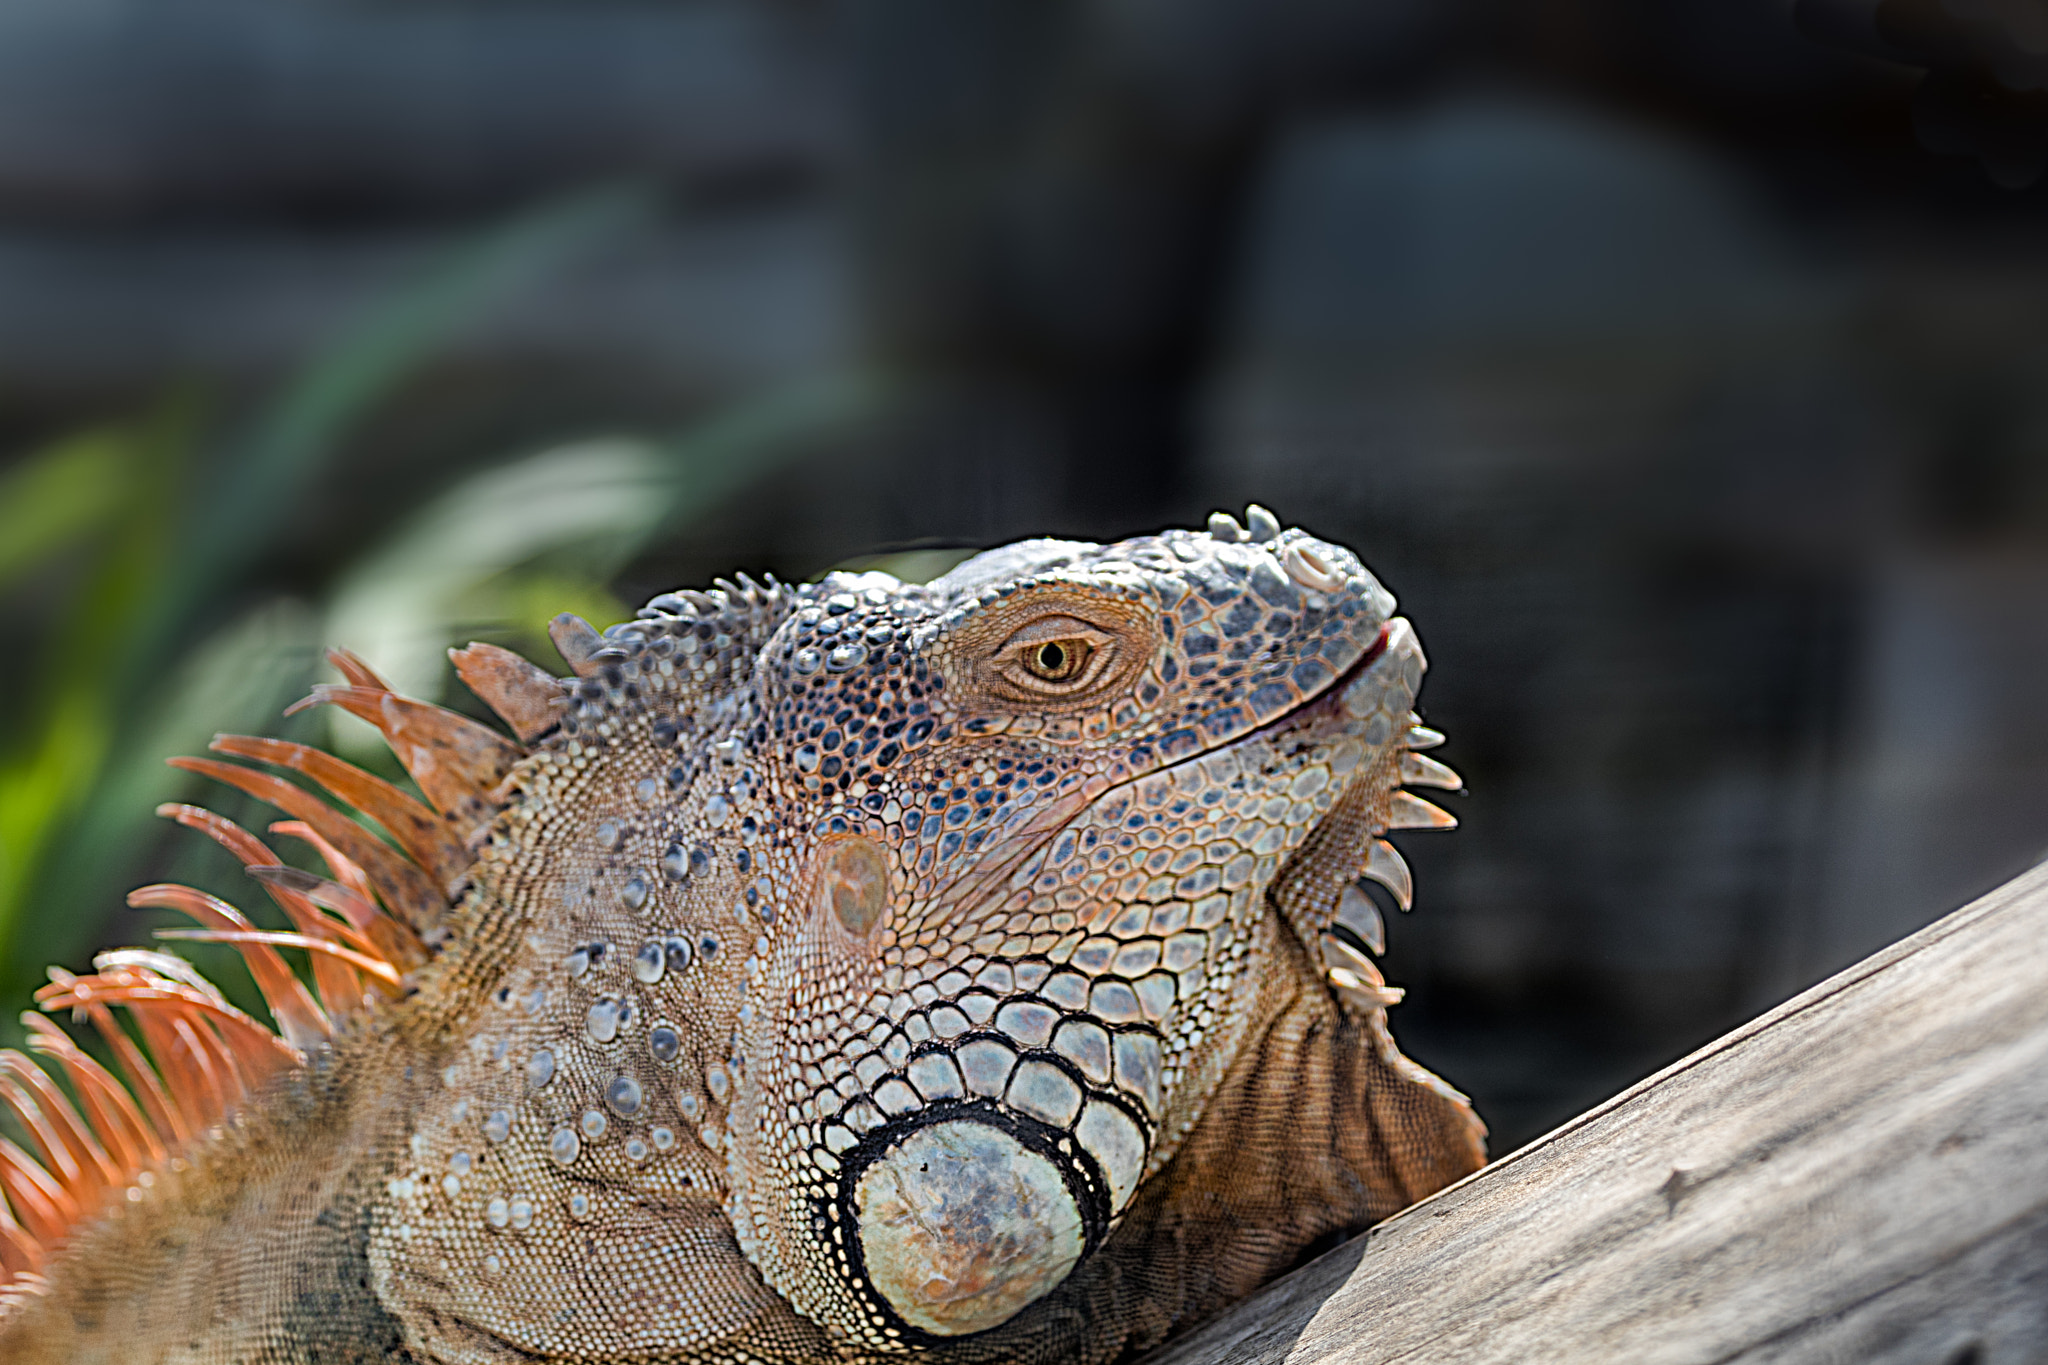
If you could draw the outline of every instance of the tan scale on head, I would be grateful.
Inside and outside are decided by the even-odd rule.
[[[558,633],[583,677],[558,731],[524,767],[519,798],[473,873],[486,901],[498,887],[515,949],[445,1070],[445,1098],[420,1118],[415,1176],[395,1183],[371,1250],[386,1296],[539,1354],[656,1353],[719,1340],[762,1312],[757,1276],[841,1346],[888,1353],[997,1327],[1055,1288],[1114,1231],[1146,1176],[1171,1159],[1244,1035],[1232,1022],[1259,1006],[1250,963],[1272,902],[1312,950],[1350,954],[1336,979],[1371,1008],[1387,1002],[1369,961],[1323,934],[1390,817],[1423,661],[1391,598],[1348,552],[1252,511],[1249,532],[1230,521],[1109,546],[1036,540],[985,553],[923,588],[873,574],[664,597],[601,640],[571,626]],[[1284,885],[1293,856],[1319,833],[1352,849],[1302,887]]]
[[[301,744],[223,735],[214,749],[306,780],[212,759],[176,760],[287,812],[271,832],[308,844],[331,876],[287,866],[252,833],[194,806],[163,809],[235,853],[295,926],[273,933],[190,887],[143,887],[132,900],[181,910],[248,960],[277,1029],[242,1014],[182,960],[153,950],[102,953],[89,977],[57,971],[37,1000],[99,1029],[120,1079],[39,1017],[29,1045],[69,1076],[77,1108],[23,1055],[0,1051],[0,1095],[36,1148],[0,1144],[0,1351],[53,1359],[539,1361],[1104,1361],[1158,1341],[1277,1274],[1321,1238],[1362,1227],[1477,1167],[1483,1131],[1460,1096],[1400,1055],[1386,1029],[1380,914],[1360,878],[1409,905],[1409,873],[1383,832],[1454,823],[1401,786],[1459,787],[1411,710],[1425,664],[1413,633],[1354,555],[1251,508],[1245,517],[1106,546],[1039,539],[980,554],[929,586],[841,573],[798,589],[746,579],[665,595],[603,634],[566,615],[551,630],[574,675],[565,681],[488,644],[455,652],[457,671],[517,737],[395,694],[357,658],[333,654],[346,679],[313,695],[378,725],[427,801]],[[304,982],[279,951],[306,953]]]

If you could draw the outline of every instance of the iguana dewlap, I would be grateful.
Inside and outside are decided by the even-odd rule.
[[[39,1003],[98,1028],[111,1073],[39,1015],[30,1042],[52,1065],[0,1055],[0,1093],[28,1140],[0,1148],[0,1361],[851,1361],[915,1355],[950,1361],[1109,1361],[1161,1341],[1287,1269],[1321,1238],[1371,1223],[1479,1166],[1482,1129],[1462,1099],[1395,1050],[1364,875],[1408,904],[1408,873],[1382,832],[1451,822],[1400,786],[1458,786],[1411,712],[1425,662],[1412,630],[1351,552],[1250,512],[1109,546],[1037,539],[981,554],[927,587],[842,572],[798,589],[747,580],[664,596],[602,635],[566,616],[553,631],[576,676],[561,681],[490,645],[456,652],[457,669],[519,739],[392,693],[353,656],[335,655],[349,682],[315,692],[381,727],[428,804],[315,749],[227,736],[214,749],[251,762],[181,760],[283,809],[271,832],[317,854],[326,876],[289,867],[258,837],[196,807],[163,808],[237,854],[295,927],[265,932],[225,903],[183,887],[143,888],[131,900],[186,910],[206,937],[237,943],[270,1004],[275,1028],[237,1012],[180,959],[146,950],[103,954],[88,977],[55,972]]]

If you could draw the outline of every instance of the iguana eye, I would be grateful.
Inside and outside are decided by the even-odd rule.
[[[1034,676],[1049,682],[1068,682],[1082,672],[1093,648],[1087,641],[1079,639],[1055,639],[1027,645],[1023,651],[1023,666]]]
[[[1117,637],[1077,617],[1062,614],[1045,616],[1012,632],[994,654],[993,668],[1018,700],[1070,700],[1091,691],[1107,677],[1117,652]]]

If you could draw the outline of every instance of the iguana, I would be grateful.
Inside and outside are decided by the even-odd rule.
[[[155,949],[103,953],[88,976],[53,970],[37,1001],[98,1029],[106,1068],[44,1016],[24,1016],[54,1075],[18,1052],[0,1057],[0,1091],[27,1142],[0,1144],[0,1358],[9,1362],[1108,1361],[1132,1355],[1239,1298],[1333,1236],[1371,1223],[1482,1165],[1482,1128],[1462,1097],[1400,1054],[1387,1030],[1377,911],[1354,878],[1376,879],[1406,908],[1410,875],[1383,832],[1453,823],[1402,786],[1458,788],[1411,709],[1425,664],[1416,636],[1357,558],[1256,508],[1108,546],[1041,538],[978,554],[929,586],[842,572],[800,588],[746,578],[664,595],[604,634],[567,615],[550,628],[574,675],[564,680],[489,644],[453,652],[458,673],[516,737],[393,692],[354,655],[304,703],[337,705],[379,726],[426,801],[313,747],[223,735],[216,759],[173,760],[281,808],[271,833],[307,846],[328,875],[289,866],[255,834],[191,805],[161,811],[234,852],[294,926],[264,931],[227,903],[183,886],[143,887],[130,901],[185,910],[200,926],[176,933],[238,945],[275,1024],[242,1014],[184,961]]]

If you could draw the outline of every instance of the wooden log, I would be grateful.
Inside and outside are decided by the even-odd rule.
[[[1505,1159],[1375,1227],[1150,1358],[1146,1365],[1365,1365],[1369,1362],[1849,1362],[1975,1365],[2048,1360],[2048,868],[2039,868],[1802,994]]]

